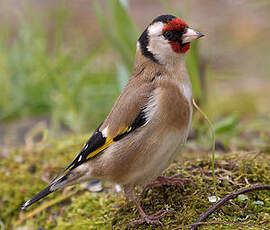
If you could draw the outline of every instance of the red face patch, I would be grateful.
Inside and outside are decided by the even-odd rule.
[[[173,19],[168,21],[166,25],[164,26],[163,31],[164,33],[164,31],[177,30],[183,30],[186,26],[187,28],[189,27],[185,21],[180,18],[176,17],[178,18]]]
[[[183,20],[182,19],[178,17],[168,21],[166,25],[164,27],[162,31],[163,31],[163,34],[166,31],[180,31],[184,30],[184,29],[189,27],[187,23]],[[169,41],[169,43],[171,46],[174,52],[179,53],[185,53],[189,50],[190,46],[190,44],[188,43],[183,45],[182,46],[180,42],[176,41]]]

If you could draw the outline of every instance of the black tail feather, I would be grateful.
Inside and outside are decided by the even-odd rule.
[[[25,203],[21,208],[22,210],[26,210],[25,209],[33,204],[44,197],[53,192],[54,191],[50,191],[50,189],[52,185],[49,185],[49,186],[37,194]]]

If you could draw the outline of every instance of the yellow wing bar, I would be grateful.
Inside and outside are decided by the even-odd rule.
[[[95,150],[96,151],[91,152],[87,157],[87,159],[89,159],[93,157],[105,149],[112,143],[113,143],[113,139],[108,137],[103,145]]]

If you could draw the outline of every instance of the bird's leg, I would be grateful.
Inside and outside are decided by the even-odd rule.
[[[148,191],[150,188],[157,187],[164,185],[172,186],[178,186],[182,188],[184,188],[184,183],[187,182],[195,183],[189,178],[184,177],[182,174],[177,174],[170,177],[160,176],[157,177],[157,180],[149,184],[144,188],[144,192]]]
[[[140,214],[141,218],[137,220],[131,222],[130,225],[133,227],[144,223],[153,224],[162,225],[162,222],[158,220],[167,214],[172,212],[168,210],[160,210],[160,211],[156,213],[151,215],[147,215],[142,208],[139,202],[136,197],[134,190],[135,186],[133,185],[125,185],[124,188],[125,194],[128,199],[133,201],[135,204]]]

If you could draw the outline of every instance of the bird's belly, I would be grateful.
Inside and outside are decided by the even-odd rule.
[[[162,173],[172,162],[180,151],[184,144],[186,140],[188,129],[185,130],[168,132],[157,140],[157,147],[153,149],[147,153],[148,156],[140,170],[136,170],[136,173],[129,177],[129,183],[135,184],[139,184],[144,185],[152,181],[162,174]]]

